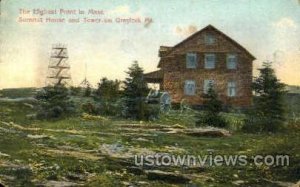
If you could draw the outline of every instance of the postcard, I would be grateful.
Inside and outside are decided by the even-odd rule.
[[[300,0],[294,0],[151,0],[0,0],[0,186],[35,186],[56,187],[79,186],[126,186],[130,187],[149,186],[283,186],[300,187],[300,181],[300,34]]]

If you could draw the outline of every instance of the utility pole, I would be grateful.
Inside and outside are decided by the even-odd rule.
[[[79,87],[85,88],[90,87],[91,87],[91,85],[89,81],[87,79],[87,63],[85,63],[85,76],[84,80],[80,83]]]

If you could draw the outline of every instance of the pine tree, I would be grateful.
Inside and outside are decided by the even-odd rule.
[[[98,104],[98,113],[102,114],[103,115],[120,115],[122,108],[122,103],[119,102],[121,93],[120,90],[120,81],[116,80],[109,80],[105,77],[103,78],[102,78],[98,84],[98,87],[94,94],[94,98],[95,100]]]
[[[128,76],[124,82],[125,85],[124,88],[125,116],[127,117],[142,120],[140,119],[145,119],[146,109],[145,98],[147,95],[149,91],[147,84],[144,79],[143,70],[143,69],[139,66],[137,61],[135,61],[129,68],[129,72],[126,72]]]
[[[97,100],[106,101],[114,101],[118,99],[120,95],[120,81],[116,80],[109,80],[105,77],[103,78],[102,78],[98,84],[98,87],[95,93]]]
[[[210,84],[208,89],[207,94],[204,95],[204,114],[198,116],[199,120],[196,123],[196,125],[206,125],[218,127],[226,127],[227,125],[226,121],[224,119],[221,115],[220,113],[222,110],[222,104],[221,100],[218,99],[218,96],[214,89],[212,84]]]
[[[218,96],[213,87],[214,86],[210,84],[206,95],[204,95],[205,100],[204,103],[205,110],[212,115],[218,115],[222,110],[222,104],[221,100],[218,99]]]
[[[285,85],[278,80],[273,69],[272,70],[271,63],[263,62],[263,67],[259,69],[260,75],[254,80],[253,85],[253,89],[257,96],[254,101],[254,106],[253,110],[250,114],[247,121],[249,127],[249,121],[255,127],[256,131],[261,132],[261,131],[268,132],[274,132],[279,130],[282,126],[285,120],[285,112],[284,101],[285,89]]]
[[[57,118],[68,115],[75,111],[73,102],[70,101],[69,92],[69,91],[65,86],[61,85],[58,85],[54,86],[50,86],[43,88],[43,90],[37,93],[36,99],[39,101],[39,108],[37,116],[40,119],[46,119]]]

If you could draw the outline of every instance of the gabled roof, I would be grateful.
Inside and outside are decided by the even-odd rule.
[[[254,60],[256,59],[247,49],[242,46],[237,42],[228,36],[224,33],[213,26],[211,25],[209,25],[207,26],[195,33],[190,36],[174,46],[170,49],[169,49],[167,54],[164,55],[164,57],[168,56],[171,53],[176,49],[188,41],[191,40],[201,33],[206,30],[213,30],[221,35],[228,40],[234,45],[239,48],[247,54],[251,58]],[[161,64],[161,60],[158,65],[159,68]]]

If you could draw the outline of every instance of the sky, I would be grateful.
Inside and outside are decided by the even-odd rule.
[[[127,76],[125,72],[135,59],[146,72],[156,70],[159,59],[158,50],[160,45],[173,46],[195,32],[210,24],[214,26],[242,45],[257,58],[254,63],[254,69],[260,67],[263,61],[272,61],[279,79],[286,84],[295,85],[300,85],[300,0],[294,0],[170,0],[149,0],[145,1],[139,0],[83,0],[2,0],[1,5],[0,30],[0,88],[29,87],[40,87],[45,85],[52,44],[61,43],[67,44],[73,85],[77,85],[85,78],[85,64],[87,64],[87,79],[95,86],[103,76],[112,79],[123,79]],[[104,15],[60,15],[68,20],[70,18],[111,18],[114,23],[33,23],[22,23],[18,22],[19,17],[39,17],[35,15],[20,15],[20,9],[75,10],[103,10]],[[115,18],[140,18],[143,23],[115,23]],[[145,18],[151,18],[152,22],[147,24],[143,22]],[[254,71],[255,76],[258,71]]]

